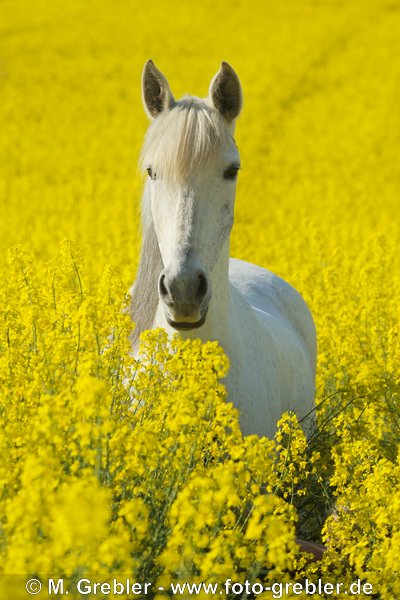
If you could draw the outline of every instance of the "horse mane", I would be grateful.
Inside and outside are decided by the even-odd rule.
[[[205,100],[193,96],[187,95],[174,104],[172,108],[161,113],[151,124],[147,132],[140,160],[141,170],[145,170],[151,165],[153,172],[164,179],[170,181],[183,181],[187,175],[205,167],[216,155],[221,146],[227,143],[230,137],[226,122],[217,110]]]
[[[216,156],[218,149],[229,140],[230,136],[226,123],[217,110],[204,100],[191,96],[185,96],[170,109],[163,112],[151,123],[145,138],[140,160],[140,165],[143,171],[151,165],[157,176],[170,181],[183,180],[187,174],[192,173],[205,166]],[[157,281],[163,265],[150,208],[149,195],[144,192],[142,202],[142,243],[138,270],[135,282],[131,289],[131,315],[136,326],[132,335],[133,347],[138,344],[141,333],[152,326],[158,303]]]
[[[138,346],[140,335],[144,330],[151,329],[158,302],[158,289],[157,284],[159,275],[163,267],[163,265],[150,208],[149,202],[146,203],[143,196],[142,211],[142,243],[138,270],[135,281],[131,289],[131,298],[130,313],[135,325],[132,335],[132,339],[133,347]]]

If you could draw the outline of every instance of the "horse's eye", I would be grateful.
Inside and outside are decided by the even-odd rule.
[[[153,173],[153,171],[151,167],[149,167],[146,169],[149,176],[152,180],[155,180],[156,178],[156,173]]]
[[[239,166],[235,165],[227,168],[224,172],[224,179],[231,180],[235,180],[237,176],[239,170]]]

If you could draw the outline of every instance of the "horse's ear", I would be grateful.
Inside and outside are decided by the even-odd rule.
[[[240,82],[236,73],[230,65],[226,62],[222,62],[219,70],[211,82],[209,90],[209,96],[213,104],[221,114],[229,122],[233,120],[239,115],[242,105],[242,92]]]
[[[147,113],[150,118],[156,118],[160,113],[174,105],[175,101],[170,89],[168,82],[162,73],[157,69],[152,60],[148,60],[144,67],[142,78],[142,94],[144,106]]]

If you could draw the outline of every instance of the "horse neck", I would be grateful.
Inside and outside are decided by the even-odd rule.
[[[230,293],[229,276],[229,265],[230,241],[228,237],[223,245],[219,256],[211,276],[212,295],[205,325],[202,329],[202,335],[203,341],[214,339],[222,340],[226,336],[229,326]]]

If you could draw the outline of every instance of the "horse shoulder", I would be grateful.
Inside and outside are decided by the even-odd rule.
[[[311,368],[315,374],[316,352],[316,332],[314,322],[310,311],[305,301],[296,289],[280,277],[262,267],[237,259],[230,258],[229,275],[231,284],[238,290],[247,302],[255,311],[267,314],[280,320],[284,319],[287,324],[294,330],[308,354]]]

